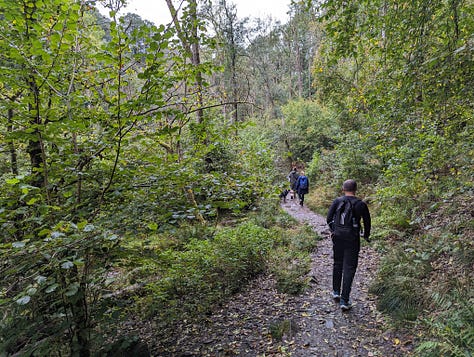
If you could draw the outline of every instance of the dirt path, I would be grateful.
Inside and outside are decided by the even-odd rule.
[[[306,293],[295,297],[277,293],[272,277],[261,277],[210,316],[208,320],[198,325],[184,323],[174,336],[180,336],[172,343],[164,341],[163,348],[154,351],[154,355],[167,356],[293,356],[301,357],[312,356],[408,356],[408,347],[401,344],[399,339],[390,331],[384,331],[382,318],[375,308],[375,303],[367,291],[370,281],[374,276],[377,264],[377,254],[369,247],[365,246],[361,249],[359,267],[356,274],[351,295],[354,306],[352,310],[343,313],[330,297],[332,262],[332,244],[327,235],[327,228],[325,218],[296,203],[297,200],[288,200],[281,206],[293,217],[312,226],[314,230],[326,237],[318,245],[317,251],[312,255],[312,283]],[[280,330],[283,336],[279,339],[273,338]]]
[[[295,341],[291,350],[293,356],[404,356],[408,354],[408,348],[400,345],[400,340],[389,331],[384,331],[382,316],[376,310],[374,298],[367,293],[371,281],[375,275],[378,263],[378,256],[374,250],[367,245],[363,245],[360,252],[359,265],[351,292],[351,298],[354,308],[348,312],[342,312],[339,307],[330,297],[332,273],[332,243],[330,239],[325,217],[316,214],[305,207],[299,207],[296,203],[291,201],[282,205],[285,210],[299,221],[307,223],[323,236],[324,240],[319,243],[317,251],[312,255],[312,268],[311,275],[316,277],[316,284],[301,297],[302,306],[308,306],[307,313],[297,317],[297,324],[302,329],[295,337]]]

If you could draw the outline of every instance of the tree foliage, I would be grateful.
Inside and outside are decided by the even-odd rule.
[[[473,193],[473,52],[474,6],[470,0],[325,2],[293,1],[289,7],[290,21],[284,25],[271,19],[239,19],[233,3],[185,1],[180,8],[167,1],[173,20],[170,24],[157,26],[133,14],[120,15],[124,1],[100,1],[109,11],[108,19],[97,12],[92,2],[71,0],[0,0],[0,149],[0,211],[1,233],[0,348],[10,354],[70,354],[86,356],[104,350],[110,332],[129,310],[120,308],[132,290],[147,318],[159,309],[168,309],[155,315],[173,317],[181,300],[196,311],[205,311],[219,298],[237,291],[241,279],[249,279],[266,268],[276,275],[280,288],[295,294],[305,287],[304,272],[308,263],[306,234],[298,234],[293,242],[276,227],[283,222],[262,198],[275,192],[292,163],[299,162],[318,185],[316,192],[332,196],[348,176],[357,179],[371,195],[376,214],[374,236],[395,240],[394,253],[386,256],[374,289],[380,297],[380,308],[401,319],[415,319],[431,301],[419,299],[411,287],[426,278],[445,259],[457,261],[463,273],[446,272],[469,287],[472,242],[465,238],[473,231],[461,195]],[[419,349],[423,353],[453,345],[453,355],[461,355],[471,339],[469,320],[450,314],[456,294],[448,294],[449,282],[438,283],[432,300],[450,319],[443,324],[433,315],[424,320],[435,341],[426,341]],[[251,224],[238,221],[254,210],[272,210]],[[445,222],[438,217],[451,217],[455,211],[458,222]],[[462,312],[472,303],[472,296],[467,296]]]
[[[471,260],[457,259],[459,247],[470,246],[470,218],[465,216],[462,201],[465,194],[472,194],[473,170],[473,93],[470,89],[474,83],[473,60],[473,4],[469,1],[421,1],[370,1],[348,2],[326,1],[320,9],[327,38],[318,51],[313,68],[320,100],[338,107],[342,139],[336,147],[336,151],[327,153],[318,161],[324,168],[328,159],[337,158],[342,167],[327,176],[341,179],[350,175],[371,185],[378,211],[375,224],[381,228],[377,235],[385,240],[394,240],[394,245],[383,244],[385,249],[394,250],[383,261],[378,281],[374,288],[380,297],[380,308],[401,320],[415,319],[421,315],[428,316],[432,340],[421,345],[419,352],[429,354],[440,348],[449,355],[465,355],[467,341],[471,341],[472,324],[456,317],[457,325],[450,320],[448,329],[452,328],[462,337],[456,340],[441,331],[439,317],[423,313],[423,307],[438,308],[448,315],[455,310],[450,304],[470,315],[469,309],[456,303],[455,294],[447,293],[463,280],[468,291],[473,277],[467,266]],[[449,262],[453,259],[459,263],[459,271],[437,275],[444,282],[444,274],[451,277],[451,283],[433,285],[435,274],[429,270],[441,261]],[[446,210],[456,211],[458,222],[464,222],[454,228]],[[410,286],[425,286],[419,299],[414,298],[420,291],[410,290]],[[472,294],[468,294],[467,301],[472,301]]]
[[[210,62],[196,60],[195,43],[208,44],[206,35],[196,20],[195,2],[184,8],[175,26],[155,26],[132,15],[118,16],[122,2],[107,2],[111,20],[107,24],[87,2],[49,0],[20,2],[3,0],[0,5],[2,19],[0,40],[2,133],[6,150],[2,150],[1,220],[2,270],[0,344],[3,351],[36,355],[55,354],[91,355],[103,343],[93,329],[111,329],[116,321],[110,316],[116,302],[103,297],[116,271],[125,238],[178,230],[181,225],[193,224],[206,226],[222,215],[239,213],[254,206],[266,189],[266,180],[257,175],[270,171],[271,154],[262,142],[233,140],[236,145],[230,146],[229,140],[236,127],[221,124],[220,116],[211,109],[215,103],[205,102],[206,78],[215,70]],[[194,37],[178,40],[188,29],[194,30]],[[262,150],[257,158],[253,151],[260,144]]]

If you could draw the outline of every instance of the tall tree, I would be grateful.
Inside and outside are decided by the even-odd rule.
[[[216,35],[216,39],[219,45],[215,61],[219,64],[223,66],[223,71],[222,78],[216,74],[214,79],[216,87],[220,88],[220,95],[231,105],[223,105],[224,110],[224,114],[227,118],[229,106],[233,124],[240,120],[239,103],[245,101],[246,93],[243,89],[247,87],[245,81],[245,77],[240,75],[242,70],[244,51],[244,43],[247,30],[246,25],[249,19],[244,19],[240,20],[237,16],[237,10],[236,5],[223,0],[214,5],[208,1],[203,11],[207,21],[211,24]]]
[[[312,81],[311,72],[312,60],[315,52],[320,43],[322,35],[322,31],[316,20],[316,8],[307,4],[297,3],[292,3],[289,10],[290,18],[289,22],[284,27],[284,36],[283,40],[289,52],[289,64],[288,73],[296,76],[296,81],[290,81],[297,84],[295,92],[299,98],[310,98],[312,93]],[[292,87],[290,90],[295,91]]]
[[[197,0],[188,0],[188,6],[183,9],[184,13],[182,17],[183,21],[181,23],[180,20],[179,13],[171,0],[165,0],[169,9],[176,32],[183,46],[186,51],[186,55],[190,57],[191,62],[195,69],[195,85],[194,92],[197,98],[196,107],[197,122],[202,125],[203,119],[203,76],[200,67],[201,62],[200,55],[200,39],[198,31],[200,22],[198,15],[198,7]]]

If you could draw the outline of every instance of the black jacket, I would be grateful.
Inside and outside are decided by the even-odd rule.
[[[360,226],[360,222],[362,218],[364,230],[364,239],[368,240],[370,236],[371,228],[371,219],[368,207],[366,203],[359,199],[353,196],[342,196],[335,199],[332,203],[329,209],[327,216],[327,222],[328,224],[333,221],[334,214],[338,205],[341,200],[346,199],[350,199],[353,205],[353,213],[357,221],[359,228]]]

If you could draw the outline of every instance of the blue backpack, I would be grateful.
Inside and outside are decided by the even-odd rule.
[[[300,176],[299,188],[302,189],[307,189],[308,187],[308,178],[304,175],[302,176]]]

